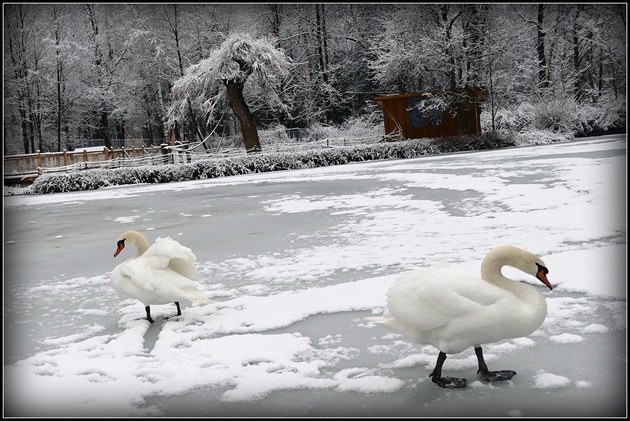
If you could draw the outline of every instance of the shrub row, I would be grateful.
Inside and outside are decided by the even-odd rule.
[[[264,153],[225,158],[210,158],[184,164],[152,165],[111,169],[101,169],[81,170],[68,173],[47,173],[37,178],[31,187],[31,193],[36,194],[90,190],[109,186],[133,184],[196,180],[264,172],[321,167],[346,164],[352,162],[408,158],[459,150],[492,149],[513,145],[511,141],[502,138],[496,134],[467,137],[463,136],[429,140],[425,139],[396,142],[383,142],[374,144],[315,149],[301,151]]]

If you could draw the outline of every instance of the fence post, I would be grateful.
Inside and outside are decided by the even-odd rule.
[[[38,168],[41,168],[42,165],[41,156],[40,150],[37,150],[37,162]]]
[[[168,155],[169,153],[167,148],[168,144],[162,143],[160,146],[160,151],[163,156],[164,156],[162,162],[164,163],[168,163]]]
[[[67,166],[68,164],[67,150],[65,149],[63,149],[63,156],[64,162],[64,166]]]

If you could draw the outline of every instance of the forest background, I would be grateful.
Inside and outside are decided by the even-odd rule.
[[[626,4],[365,4],[3,4],[4,58],[4,154],[50,152],[97,144],[120,146],[132,139],[141,139],[145,145],[158,145],[169,141],[169,117],[173,85],[184,77],[187,69],[214,54],[229,37],[243,32],[255,40],[268,40],[292,62],[292,70],[281,79],[279,94],[283,107],[272,106],[267,92],[254,82],[246,82],[244,93],[258,127],[286,137],[294,129],[312,137],[323,128],[382,127],[382,112],[373,100],[375,96],[478,86],[485,88],[488,100],[483,104],[482,121],[484,131],[518,131],[534,128],[564,132],[582,136],[625,131],[626,87]],[[211,116],[191,106],[187,134],[192,137],[192,126],[199,129],[198,136],[240,137],[238,123],[226,101],[216,103],[218,111]]]

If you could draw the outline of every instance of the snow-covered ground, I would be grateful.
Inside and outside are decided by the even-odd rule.
[[[625,416],[627,391],[626,330],[626,136],[608,136],[567,143],[175,183],[116,187],[96,191],[4,198],[4,416],[460,416]],[[540,255],[549,267],[553,292],[538,284],[548,303],[548,318],[533,335],[483,346],[491,370],[512,369],[519,373],[510,381],[491,385],[476,379],[477,362],[473,350],[448,356],[443,375],[469,378],[467,389],[443,390],[429,380],[438,352],[433,347],[415,344],[365,318],[385,311],[385,292],[402,271],[447,260],[477,273],[484,254],[498,244],[514,244]],[[111,269],[134,253],[130,249],[113,258],[118,236],[127,229],[141,230],[150,240],[169,235],[194,250],[204,281],[201,287],[216,303],[208,305],[182,303],[182,316],[174,318],[175,305],[151,306],[155,325],[147,323],[141,303],[118,295],[109,284]],[[508,276],[536,284],[519,272],[505,271]]]

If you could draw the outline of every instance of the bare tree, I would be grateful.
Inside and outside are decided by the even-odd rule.
[[[38,68],[39,45],[36,41],[38,27],[35,23],[40,11],[32,5],[26,4],[15,4],[7,6],[4,22],[5,34],[5,65],[10,64],[7,69],[7,91],[5,91],[5,104],[7,104],[7,96],[11,99],[8,103],[9,112],[13,115],[14,120],[19,124],[24,153],[35,153],[36,114],[37,86],[33,83],[34,69]]]
[[[546,5],[544,4],[539,4],[537,14],[537,23],[536,28],[537,30],[536,47],[538,54],[538,74],[539,88],[544,91],[549,88],[550,84],[549,77],[549,71],[547,65],[545,47],[546,32],[544,28],[545,9]]]

